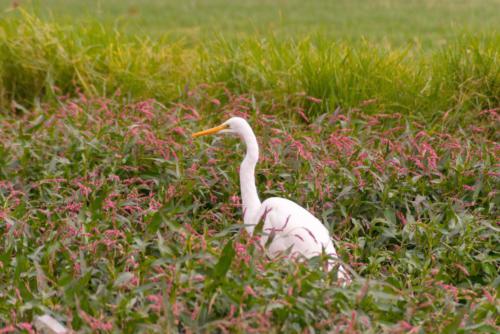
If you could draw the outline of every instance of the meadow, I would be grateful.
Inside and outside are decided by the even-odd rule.
[[[42,18],[67,24],[91,22],[97,20],[107,28],[119,30],[124,33],[155,38],[165,36],[177,40],[182,40],[191,45],[197,45],[201,41],[213,40],[214,36],[233,39],[249,36],[266,37],[271,32],[280,38],[305,38],[318,31],[330,38],[348,40],[350,43],[365,39],[391,45],[420,44],[424,46],[439,46],[465,32],[482,33],[498,29],[500,1],[496,0],[338,0],[331,1],[315,0],[282,0],[278,1],[260,0],[241,0],[237,1],[219,0],[192,0],[188,1],[166,0],[146,0],[139,2],[132,0],[90,0],[86,1],[72,0],[0,0],[0,8],[7,12],[14,2],[33,11]]]
[[[499,331],[499,204],[500,42],[498,1],[339,1],[322,8],[317,0],[303,6],[297,1],[203,2],[150,1],[139,7],[131,2],[95,2],[97,17],[89,18],[93,3],[51,1],[13,9],[10,2],[0,1],[0,8],[7,8],[0,16],[0,308],[0,333],[33,333],[32,321],[36,315],[49,314],[78,333],[195,332],[242,333],[493,333]],[[242,228],[238,170],[245,146],[236,139],[217,137],[192,140],[189,134],[219,124],[232,115],[247,118],[258,136],[262,156],[257,168],[257,187],[262,198],[277,196],[293,199],[316,215],[331,231],[341,259],[352,271],[353,283],[345,288],[336,284],[336,272],[322,272],[323,257],[306,262],[266,258],[257,241],[260,235],[248,236]],[[241,19],[244,11],[252,13],[251,19]],[[282,12],[279,22],[271,14]]]

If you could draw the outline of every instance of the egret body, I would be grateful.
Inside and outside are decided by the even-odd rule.
[[[239,171],[244,224],[248,233],[252,235],[257,224],[264,218],[263,231],[261,242],[265,246],[269,237],[273,238],[268,245],[269,256],[274,256],[289,249],[292,255],[297,254],[310,258],[324,253],[330,256],[327,269],[331,270],[334,266],[338,257],[327,228],[315,217],[305,209],[294,202],[284,198],[272,197],[261,202],[258,195],[255,180],[255,167],[259,158],[259,149],[256,137],[247,121],[239,117],[233,117],[219,126],[203,131],[195,133],[191,136],[196,137],[218,133],[237,134],[246,144],[246,154]],[[339,281],[346,283],[350,281],[350,277],[341,264],[338,270]]]

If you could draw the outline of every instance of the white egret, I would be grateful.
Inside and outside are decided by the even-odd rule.
[[[239,170],[243,215],[243,219],[247,232],[252,235],[256,225],[264,218],[263,235],[261,239],[262,245],[266,245],[268,238],[272,236],[267,248],[270,256],[275,256],[282,252],[290,250],[292,254],[299,254],[307,258],[318,256],[324,251],[329,257],[327,270],[332,270],[338,257],[327,228],[307,210],[290,200],[276,197],[269,198],[261,203],[257,191],[255,183],[255,167],[259,158],[259,147],[254,133],[245,119],[238,117],[232,117],[221,125],[210,129],[192,134],[193,138],[201,136],[219,133],[237,134],[246,144],[246,155]],[[338,270],[338,278],[340,282],[349,283],[350,277],[341,264]]]

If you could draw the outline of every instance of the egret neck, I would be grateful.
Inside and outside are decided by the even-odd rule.
[[[243,214],[243,218],[246,229],[249,234],[253,233],[254,226],[249,225],[254,222],[253,218],[259,211],[261,204],[255,183],[255,167],[259,158],[259,150],[257,141],[255,135],[249,125],[245,124],[246,125],[239,129],[238,133],[246,145],[246,154],[239,171]]]

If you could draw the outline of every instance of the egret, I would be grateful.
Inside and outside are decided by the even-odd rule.
[[[244,226],[251,236],[259,222],[263,220],[263,235],[261,239],[261,245],[266,245],[270,256],[273,257],[283,252],[290,251],[292,255],[300,255],[306,258],[317,256],[325,252],[329,257],[327,264],[327,271],[333,269],[338,258],[328,230],[318,219],[305,209],[294,202],[284,198],[273,197],[261,202],[259,198],[255,182],[255,168],[259,158],[259,149],[256,137],[251,127],[245,119],[238,117],[233,117],[219,126],[192,134],[192,138],[219,133],[239,135],[246,145],[246,154],[241,164],[239,172]],[[341,264],[338,270],[338,280],[342,283],[350,283],[350,276]]]

